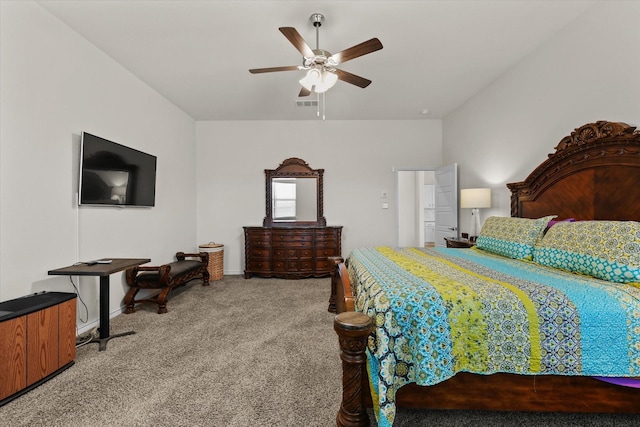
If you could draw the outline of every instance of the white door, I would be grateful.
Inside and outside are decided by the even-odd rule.
[[[444,237],[458,237],[458,201],[457,164],[454,164],[441,167],[435,171],[435,199],[436,203],[435,214],[435,238],[436,246],[441,247],[446,247]]]

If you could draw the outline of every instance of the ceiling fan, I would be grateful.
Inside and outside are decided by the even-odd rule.
[[[339,80],[364,88],[371,84],[371,80],[367,79],[337,68],[340,64],[358,57],[380,50],[383,46],[378,38],[373,38],[357,45],[353,46],[333,55],[329,52],[319,48],[319,29],[325,18],[321,13],[315,13],[311,15],[310,20],[316,29],[316,49],[311,49],[295,28],[291,27],[279,27],[280,31],[294,46],[303,55],[303,65],[297,66],[286,66],[266,68],[250,69],[250,73],[255,74],[272,72],[301,70],[306,71],[306,75],[299,81],[302,86],[299,97],[308,96],[313,92],[318,93],[324,93]]]

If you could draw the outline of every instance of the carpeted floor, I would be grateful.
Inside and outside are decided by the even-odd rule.
[[[50,381],[0,408],[0,425],[5,426],[300,426],[333,426],[341,395],[341,367],[338,354],[337,338],[332,327],[333,315],[326,311],[330,284],[329,279],[311,279],[294,281],[254,278],[247,281],[239,276],[227,276],[207,287],[194,283],[177,290],[169,301],[167,314],[157,315],[153,304],[141,305],[135,314],[118,316],[111,321],[112,334],[135,329],[136,334],[111,340],[106,351],[99,352],[96,343],[79,348],[75,365]],[[628,415],[533,414],[456,411],[400,411],[395,426],[625,426],[640,425],[640,417]]]

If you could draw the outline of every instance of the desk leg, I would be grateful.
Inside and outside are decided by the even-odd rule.
[[[99,338],[94,338],[89,342],[95,342],[99,343],[99,351],[105,351],[107,343],[110,339],[122,336],[131,335],[136,332],[131,331],[113,335],[109,334],[110,327],[109,326],[109,286],[110,276],[100,276],[100,288],[99,292],[100,306],[100,311]]]
[[[101,340],[109,337],[109,332],[110,328],[109,324],[110,320],[109,315],[109,286],[110,276],[101,276],[99,280],[100,280],[100,291],[99,289],[100,308],[99,306],[100,311],[99,316],[100,314],[99,336]]]

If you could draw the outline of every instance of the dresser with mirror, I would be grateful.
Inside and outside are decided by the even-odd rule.
[[[323,211],[323,169],[312,169],[304,160],[297,158],[288,158],[278,168],[265,170],[265,197],[266,213],[262,226],[244,226],[245,246],[245,263],[244,278],[255,276],[294,279],[329,276],[333,267],[328,257],[341,256],[341,238],[342,226],[327,226]]]

